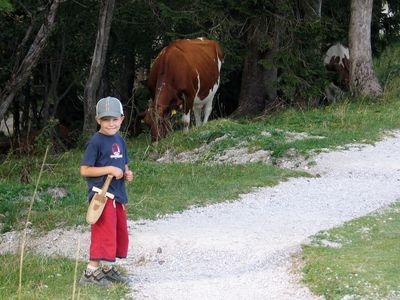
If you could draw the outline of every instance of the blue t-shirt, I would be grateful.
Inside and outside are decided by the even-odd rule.
[[[120,168],[125,173],[125,166],[128,162],[127,149],[125,142],[121,136],[117,134],[110,136],[105,135],[97,131],[88,142],[81,162],[81,166],[92,166],[96,167],[113,166]],[[118,180],[114,177],[107,191],[115,195],[115,200],[123,204],[127,203],[127,197],[124,177]],[[101,176],[99,177],[87,177],[88,191],[88,197],[90,201],[94,194],[91,187],[95,186],[101,188],[105,181],[106,176]]]

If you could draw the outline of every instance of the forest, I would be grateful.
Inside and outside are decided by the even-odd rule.
[[[33,150],[34,140],[41,135],[52,139],[59,151],[74,147],[79,139],[95,131],[94,106],[98,99],[110,95],[121,99],[128,119],[124,128],[132,137],[147,130],[136,117],[147,107],[150,96],[146,83],[147,73],[152,62],[162,48],[177,39],[204,37],[219,41],[225,56],[221,72],[220,86],[215,98],[211,118],[227,117],[232,118],[266,115],[287,107],[305,108],[331,104],[325,89],[336,75],[327,71],[323,63],[324,54],[331,45],[340,43],[350,48],[350,83],[342,90],[350,96],[377,97],[382,93],[382,87],[375,77],[371,57],[378,57],[386,47],[398,41],[400,36],[400,2],[395,0],[340,0],[336,1],[316,0],[258,0],[246,1],[218,0],[172,1],[130,0],[121,1],[109,0],[0,0],[0,126],[0,153],[7,153],[10,148],[17,153],[26,153]]]

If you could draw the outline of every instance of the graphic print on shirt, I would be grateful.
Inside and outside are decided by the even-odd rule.
[[[116,158],[114,159],[121,158],[123,157],[120,150],[120,146],[116,143],[115,142],[112,146],[112,155],[111,153],[110,158]]]

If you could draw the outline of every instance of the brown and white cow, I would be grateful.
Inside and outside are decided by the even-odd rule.
[[[178,109],[182,109],[183,113],[183,122],[185,130],[189,128],[191,111],[193,110],[195,118],[196,125],[204,124],[208,121],[212,108],[213,99],[219,85],[220,79],[220,71],[223,60],[223,54],[221,48],[217,42],[203,38],[189,39],[176,40],[162,50],[156,58],[151,67],[148,81],[148,85],[151,91],[153,101],[151,103],[145,113],[144,122],[150,126],[152,142],[164,137],[171,128],[169,117]]]
[[[334,74],[334,79],[326,89],[326,95],[329,101],[333,101],[339,96],[343,95],[344,91],[349,91],[350,65],[350,60],[349,49],[341,44],[338,43],[331,46],[327,51],[324,58],[324,64],[326,69]]]

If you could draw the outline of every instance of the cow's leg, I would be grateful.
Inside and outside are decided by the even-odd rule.
[[[202,123],[201,119],[202,105],[198,104],[194,104],[193,109],[194,114],[195,118],[196,126],[200,126]]]
[[[206,124],[208,121],[208,119],[211,113],[212,109],[213,99],[210,99],[206,104],[204,110],[204,115],[203,124]]]
[[[184,127],[184,131],[187,132],[189,128],[190,120],[190,115],[191,111],[189,110],[190,111],[186,114],[183,114],[182,120]]]
[[[200,76],[196,69],[197,75],[197,89],[196,93],[194,97],[193,104],[193,109],[196,125],[196,126],[200,126],[202,124],[201,117],[202,110],[204,105],[203,103],[198,96],[201,86]]]
[[[212,89],[210,89],[208,96],[202,100],[202,102],[204,110],[204,118],[202,124],[206,124],[208,121],[208,119],[212,111],[213,105],[213,99],[216,92],[218,88],[219,84],[219,78],[217,82]]]

